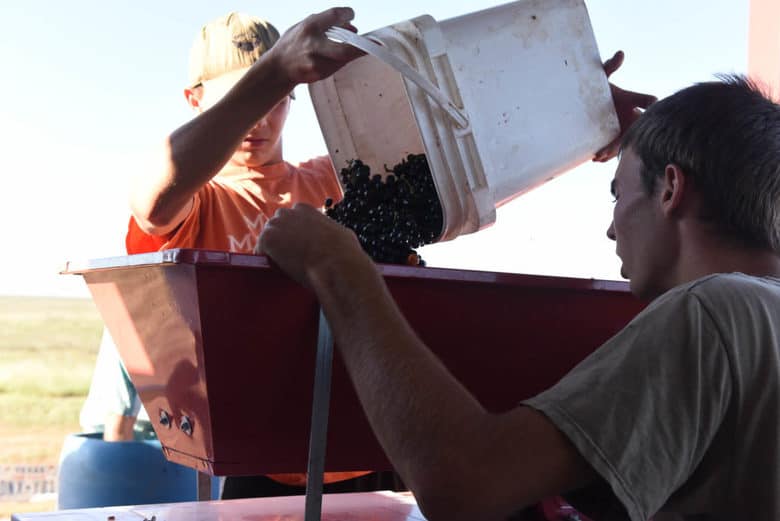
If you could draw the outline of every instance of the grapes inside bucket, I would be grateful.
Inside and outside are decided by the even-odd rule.
[[[375,262],[397,264],[426,265],[414,249],[433,242],[441,235],[443,223],[442,209],[425,155],[421,154],[411,155],[383,173],[372,173],[370,167],[359,160],[350,161],[348,167],[341,170],[341,183],[344,188],[344,198],[335,205],[331,199],[325,200],[326,214],[355,233],[362,247]]]
[[[451,240],[494,224],[496,208],[587,160],[617,135],[619,127],[607,80],[583,0],[521,0],[441,21],[424,15],[361,35],[330,29],[327,37],[360,48],[367,53],[330,76],[309,86],[312,101],[333,165],[347,171],[344,202],[330,213],[341,222],[354,224],[356,233],[368,250],[375,241],[374,259],[395,262],[421,244]],[[356,219],[369,209],[357,202],[356,194],[372,194],[371,201],[384,201],[387,182],[373,176],[390,177],[385,169],[410,157],[425,156],[441,212],[441,225],[432,240],[424,222],[420,242],[381,241],[393,234]],[[406,216],[384,206],[380,220],[405,225]],[[379,186],[365,185],[364,167],[369,168],[368,179]]]

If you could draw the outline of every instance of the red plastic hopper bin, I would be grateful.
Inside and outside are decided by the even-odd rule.
[[[131,375],[169,459],[214,475],[231,475],[306,471],[319,307],[314,295],[268,264],[266,257],[213,251],[180,249],[90,261],[81,265],[70,263],[64,272],[82,275]],[[626,283],[621,282],[384,265],[380,268],[397,303],[420,337],[489,410],[502,411],[555,383],[562,375],[631,320],[644,306],[629,293]],[[326,471],[391,468],[364,416],[338,355],[334,361],[326,462]],[[393,388],[386,389],[387,400],[394,400]]]

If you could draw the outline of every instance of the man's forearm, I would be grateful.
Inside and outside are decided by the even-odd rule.
[[[256,64],[223,98],[201,114],[173,132],[166,141],[160,163],[148,176],[140,178],[134,187],[130,202],[134,215],[144,229],[158,234],[165,233],[176,226],[184,216],[180,214],[189,203],[196,192],[224,166],[253,126],[269,112],[290,90],[293,86],[276,77],[273,60],[265,60]]]
[[[331,325],[336,342],[370,424],[390,460],[414,493],[427,518],[453,520],[503,518],[538,499],[579,487],[595,479],[593,471],[567,438],[543,414],[523,406],[498,414],[488,413],[417,337],[396,306],[374,263],[361,250],[356,235],[310,206],[299,204],[290,209],[281,209],[268,221],[260,237],[261,247],[289,276],[314,290]],[[481,346],[451,346],[458,349]]]
[[[191,195],[211,178],[224,166],[251,128],[271,110],[295,86],[276,78],[278,74],[272,60],[265,59],[259,62],[218,102],[211,108],[173,132],[169,138],[170,158],[168,167],[172,184],[180,187]]]
[[[575,488],[594,479],[593,471],[558,429],[541,414],[526,407],[519,407],[502,414],[490,414],[452,375],[439,360],[418,338],[400,313],[374,264],[346,261],[352,265],[320,268],[309,280],[319,299],[334,333],[334,337],[365,412],[378,440],[430,519],[482,519],[503,518],[512,512],[541,498]]]
[[[479,444],[485,437],[488,413],[421,342],[410,328],[390,297],[380,275],[372,267],[349,270],[349,279],[340,279],[333,272],[324,274],[314,285],[362,404],[378,439],[408,486],[420,495],[434,487],[429,483],[435,479],[437,489],[443,480],[453,479],[445,487],[455,495],[463,483],[476,475],[474,465],[481,450]]]

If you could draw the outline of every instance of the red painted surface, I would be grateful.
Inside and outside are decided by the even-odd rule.
[[[264,257],[192,250],[172,250],[164,252],[115,258],[67,268],[69,273],[82,274],[131,374],[151,418],[156,422],[162,409],[175,419],[170,428],[154,424],[169,459],[220,475],[298,472],[306,470],[319,307],[313,295],[270,266]],[[384,277],[399,306],[418,334],[489,410],[502,411],[553,384],[573,366],[621,328],[643,307],[628,293],[627,284],[619,282],[382,265]],[[334,365],[326,469],[330,471],[390,468],[364,416],[338,356]],[[182,432],[178,425],[185,414],[195,426],[191,438]],[[387,399],[394,400],[393,389],[386,389]]]
[[[776,0],[750,0],[750,7],[748,45],[748,71],[750,76],[761,81],[765,85],[775,101],[780,100],[780,3]]]

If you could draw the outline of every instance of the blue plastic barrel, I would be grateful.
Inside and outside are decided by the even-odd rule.
[[[159,440],[104,442],[101,433],[83,433],[66,436],[60,459],[58,477],[58,509],[69,509],[127,505],[139,505],[197,500],[197,472],[193,469],[165,460]],[[219,479],[215,477],[212,481],[212,499],[219,499]]]

